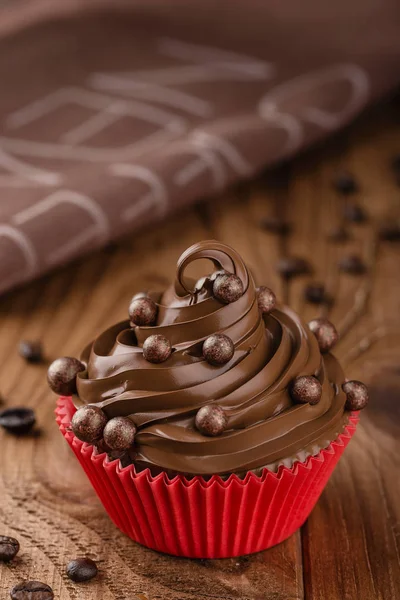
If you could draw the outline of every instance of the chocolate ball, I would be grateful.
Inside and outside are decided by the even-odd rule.
[[[206,339],[203,344],[202,351],[203,356],[208,363],[215,366],[224,365],[232,359],[235,349],[233,341],[227,336],[223,334],[213,334]]]
[[[362,382],[355,380],[345,382],[342,386],[343,391],[346,393],[346,409],[350,411],[357,411],[361,410],[367,406],[369,400],[368,389]]]
[[[324,353],[329,352],[337,342],[339,337],[335,327],[329,320],[322,318],[317,318],[309,322],[309,327],[314,334],[317,339],[321,352]]]
[[[232,303],[238,300],[242,296],[244,291],[242,282],[240,278],[233,274],[225,273],[217,276],[215,279],[213,286],[213,295],[220,301],[226,304]]]
[[[226,428],[228,420],[224,411],[219,405],[206,405],[198,410],[195,420],[195,426],[203,435],[212,437],[220,435]]]
[[[304,404],[307,403],[314,405],[320,401],[322,394],[322,388],[321,384],[315,376],[298,376],[291,382],[289,390],[292,400],[296,403]]]
[[[162,335],[156,334],[158,335],[152,335],[147,338],[143,344],[143,357],[149,362],[157,364],[166,361],[170,356],[172,352],[172,348],[170,343],[168,339]]]
[[[61,357],[52,362],[48,369],[47,376],[47,380],[50,387],[54,392],[63,396],[70,396],[77,392],[76,383],[77,374],[85,369],[85,365],[77,359],[72,357]]]
[[[71,422],[71,428],[75,436],[82,441],[90,444],[94,444],[102,438],[104,429],[107,423],[107,418],[104,412],[99,407],[92,405],[87,405],[78,409],[73,416]]]
[[[150,297],[144,296],[137,297],[137,294],[132,300],[129,307],[129,315],[132,325],[137,326],[148,326],[153,325],[155,321],[157,316],[158,308],[156,304]]]
[[[272,290],[265,286],[260,286],[262,287],[257,288],[257,296],[258,306],[262,313],[267,314],[271,312],[275,308],[276,304],[276,296]]]
[[[131,419],[127,417],[115,417],[108,421],[104,429],[103,435],[105,444],[111,449],[120,451],[129,449],[133,445],[137,428]]]

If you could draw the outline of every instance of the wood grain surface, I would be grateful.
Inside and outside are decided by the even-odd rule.
[[[151,230],[84,259],[0,300],[0,389],[5,406],[26,405],[36,409],[41,434],[19,439],[0,431],[1,466],[0,533],[19,538],[22,550],[12,563],[0,565],[0,598],[9,598],[9,589],[23,578],[38,579],[51,585],[58,600],[192,600],[196,599],[245,600],[394,600],[400,597],[400,473],[399,469],[400,409],[400,243],[377,242],[377,228],[381,218],[400,219],[400,191],[390,167],[392,156],[400,151],[400,106],[392,103],[375,110],[331,142],[256,180],[181,214]],[[173,278],[176,261],[181,252],[193,242],[213,237],[233,245],[245,259],[259,284],[269,285],[307,319],[320,313],[328,313],[343,335],[336,354],[343,360],[347,375],[370,383],[371,405],[362,415],[358,430],[306,525],[289,540],[272,549],[250,557],[216,561],[194,561],[161,555],[136,545],[117,530],[106,515],[54,423],[55,400],[45,383],[46,366],[28,366],[18,355],[17,346],[20,339],[41,339],[49,360],[61,355],[78,355],[85,344],[105,327],[125,317],[131,294],[146,288],[162,288]],[[353,172],[360,184],[360,192],[353,198],[369,212],[366,224],[349,226],[351,241],[338,245],[327,242],[327,232],[341,221],[344,200],[331,188],[332,175],[341,168]],[[305,257],[313,267],[313,274],[284,285],[275,271],[276,260],[284,254]],[[87,555],[99,562],[100,575],[89,584],[73,584],[65,575],[65,564],[73,557]],[[330,308],[315,307],[303,301],[306,282],[323,280],[335,301]],[[338,271],[337,261],[351,251],[361,255],[368,265],[367,274],[355,277]],[[293,233],[283,238],[267,232],[259,224],[264,217],[280,214],[293,222]]]

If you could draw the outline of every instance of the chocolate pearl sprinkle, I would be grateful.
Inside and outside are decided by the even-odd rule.
[[[57,359],[48,367],[47,378],[49,386],[55,393],[65,396],[70,396],[76,393],[76,378],[79,372],[83,371],[85,369],[85,365],[80,361],[73,357],[62,357]]]
[[[129,307],[129,315],[132,326],[149,326],[153,325],[155,321],[157,316],[158,308],[154,301],[149,297],[136,295],[132,300]]]
[[[232,303],[238,300],[242,296],[244,291],[242,282],[240,278],[233,274],[223,273],[225,274],[218,275],[215,280],[213,286],[213,294],[216,299],[226,304]]]
[[[306,286],[304,292],[304,296],[307,302],[314,304],[324,304],[328,303],[328,297],[325,291],[324,285],[320,283],[311,283]]]
[[[127,417],[116,417],[109,420],[104,429],[103,435],[105,444],[113,450],[121,451],[129,449],[133,445],[136,432],[136,427],[132,420]]]
[[[303,404],[306,403],[313,405],[317,404],[320,400],[322,395],[322,387],[320,382],[313,376],[299,376],[292,381],[289,388],[289,392],[294,402]]]
[[[369,399],[368,392],[368,388],[361,382],[356,380],[352,380],[344,383],[342,386],[343,391],[346,393],[346,409],[350,411],[357,411],[361,410],[367,406]]]
[[[107,418],[104,412],[99,407],[92,405],[87,405],[78,409],[73,416],[71,422],[71,428],[75,436],[82,441],[91,444],[93,444],[102,438],[104,429],[107,423]]]
[[[275,308],[276,304],[276,297],[273,291],[269,288],[265,286],[260,286],[262,287],[257,288],[257,298],[258,306],[260,310],[263,314],[267,314],[271,312]]]
[[[170,343],[168,339],[160,334],[156,334],[148,337],[143,344],[143,356],[148,362],[156,364],[164,362],[169,358],[172,352],[172,348]]]
[[[309,327],[315,336],[318,342],[320,349],[321,353],[329,352],[334,346],[338,340],[338,334],[335,327],[329,320],[322,318],[317,318],[309,322]]]
[[[203,435],[213,437],[221,435],[226,428],[228,420],[224,411],[219,405],[206,405],[199,409],[195,419],[195,426]]]
[[[232,359],[235,350],[233,341],[227,336],[223,334],[213,334],[204,341],[202,349],[203,356],[208,363],[214,366],[224,365]]]

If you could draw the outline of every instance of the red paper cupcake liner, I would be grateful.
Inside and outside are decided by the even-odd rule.
[[[277,473],[264,469],[260,476],[250,472],[242,479],[232,474],[226,481],[217,475],[206,481],[200,475],[189,480],[182,476],[171,478],[162,473],[153,477],[148,469],[137,474],[133,465],[122,468],[119,460],[109,461],[106,454],[95,454],[93,447],[78,440],[68,428],[75,410],[71,398],[61,397],[58,402],[56,412],[59,428],[81,464],[111,519],[119,529],[135,541],[149,548],[172,555],[196,558],[220,558],[244,555],[264,550],[281,542],[293,534],[309,516],[340,457],[355,431],[359,413],[352,413],[348,425],[339,437],[315,457],[310,457],[303,463],[297,462],[292,468],[280,467]]]

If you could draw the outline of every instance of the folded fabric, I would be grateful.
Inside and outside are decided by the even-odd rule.
[[[73,0],[20,2],[16,0],[0,5],[0,188],[0,291],[5,291],[126,233],[155,222],[195,200],[214,194],[239,178],[248,178],[265,166],[286,158],[351,121],[360,111],[395,87],[400,79],[400,8],[397,0],[338,1],[330,5],[313,0],[290,4],[259,0],[181,0],[81,1]]]

